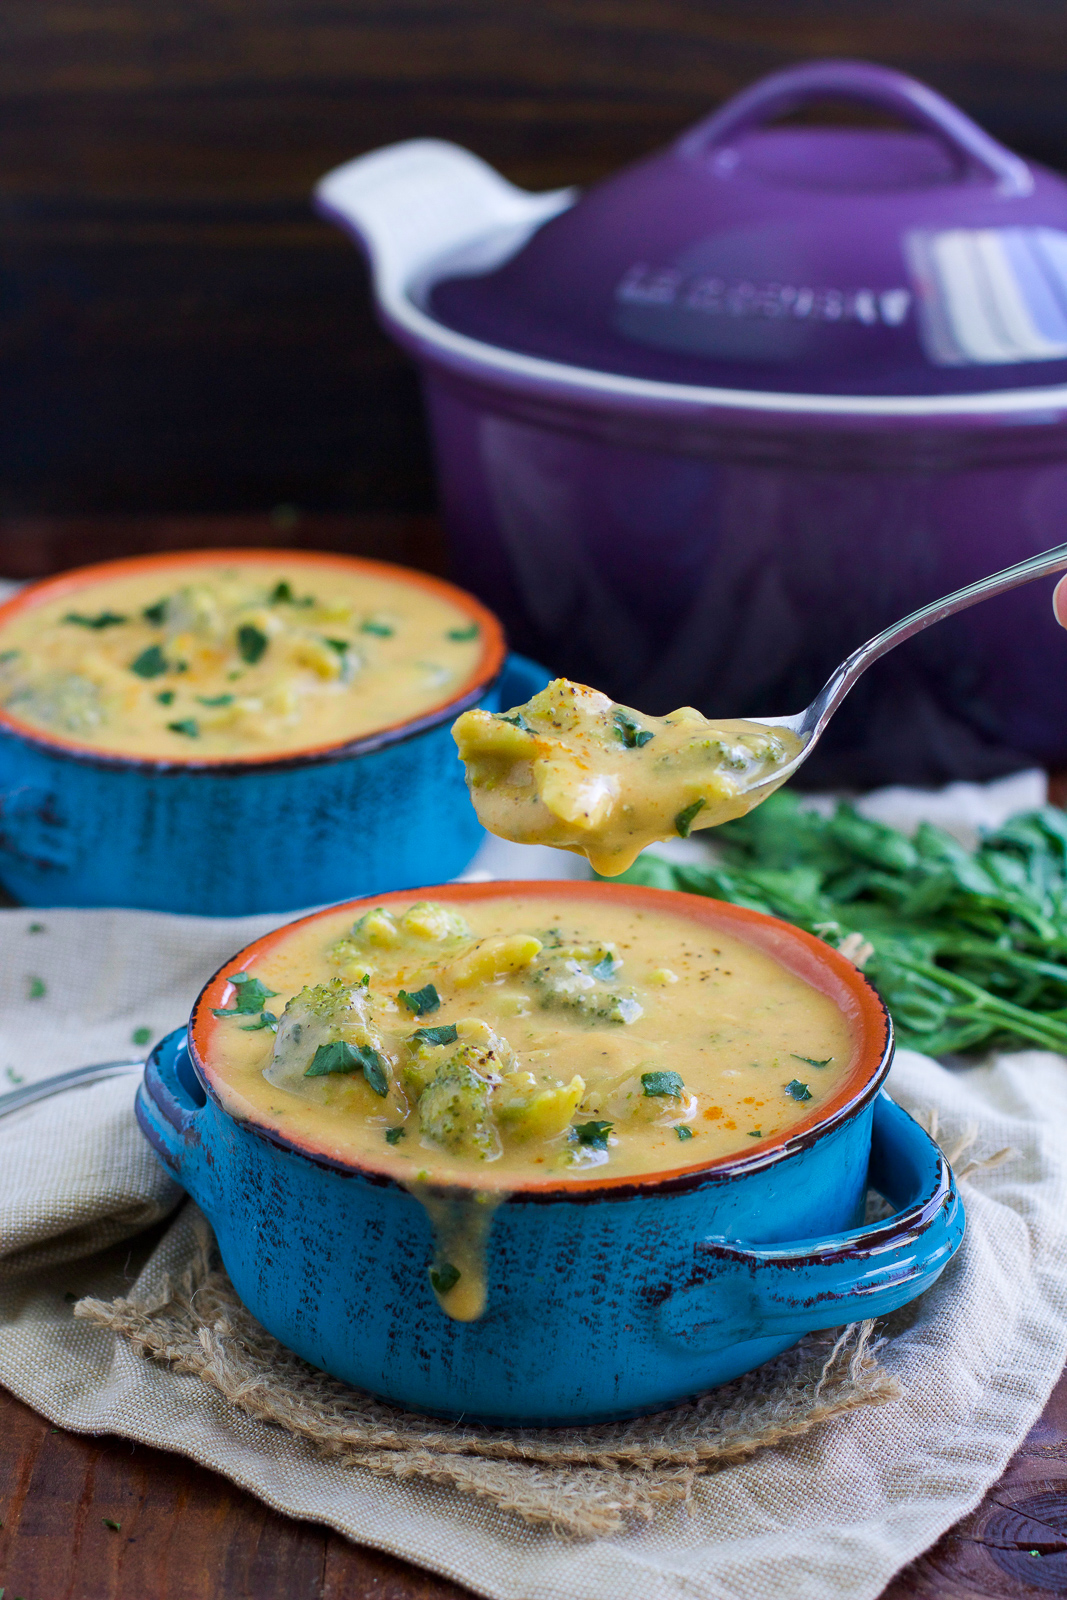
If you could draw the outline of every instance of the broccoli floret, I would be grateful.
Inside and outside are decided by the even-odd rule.
[[[546,1009],[562,1009],[574,1012],[590,1023],[628,1024],[641,1017],[643,1009],[632,988],[617,986],[613,980],[621,963],[613,946],[602,944],[580,946],[564,944],[557,938],[555,943],[546,942],[545,951],[547,958],[528,968],[527,979],[540,1005]]]
[[[338,978],[324,984],[306,987],[289,1001],[279,1022],[271,1062],[265,1073],[267,1080],[281,1087],[303,1076],[320,1046],[340,1041],[381,1051],[382,1041],[372,1026],[369,994],[363,986],[351,987]]]
[[[452,1152],[485,1160],[500,1154],[500,1139],[489,1108],[489,1085],[464,1057],[479,1055],[473,1047],[467,1046],[449,1058],[438,1070],[433,1080],[420,1096],[418,1108],[422,1133],[435,1143]]]

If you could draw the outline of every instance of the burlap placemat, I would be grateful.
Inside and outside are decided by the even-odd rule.
[[[74,1304],[73,1315],[126,1338],[134,1350],[181,1373],[193,1373],[244,1413],[308,1441],[322,1457],[398,1479],[418,1477],[478,1496],[530,1523],[547,1523],[557,1532],[587,1537],[621,1531],[628,1515],[649,1519],[659,1506],[689,1499],[698,1474],[731,1465],[860,1406],[896,1400],[901,1387],[876,1361],[873,1322],[811,1336],[774,1361],[690,1404],[631,1423],[570,1429],[524,1430],[466,1426],[405,1413],[336,1381],[293,1355],[262,1329],[238,1299],[218,1257],[210,1225],[191,1203],[174,1230],[168,1254],[186,1257],[177,1281],[168,1275],[159,1291],[147,1298],[136,1291],[108,1302],[89,1297]]]

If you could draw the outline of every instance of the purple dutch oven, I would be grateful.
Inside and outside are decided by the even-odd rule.
[[[922,603],[1063,539],[1067,515],[1067,183],[1008,152],[935,92],[900,74],[860,62],[818,62],[766,77],[662,151],[589,190],[527,194],[458,146],[425,139],[398,144],[337,168],[318,185],[318,206],[353,231],[369,252],[381,319],[422,367],[457,577],[503,615],[516,647],[652,713],[690,702],[711,714],[782,715],[807,703],[839,660],[867,637]],[[965,613],[901,648],[863,679],[804,773],[810,783],[934,782],[992,776],[1033,762],[1067,766],[1067,654],[1042,585],[1032,585]],[[901,128],[765,126],[776,117],[826,96],[858,100],[895,114]]]

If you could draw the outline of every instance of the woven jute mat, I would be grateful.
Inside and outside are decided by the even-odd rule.
[[[857,1408],[885,1404],[901,1395],[901,1385],[880,1366],[873,1322],[867,1321],[807,1337],[782,1356],[694,1401],[635,1421],[567,1429],[504,1429],[446,1422],[398,1410],[313,1368],[270,1336],[241,1304],[223,1268],[208,1221],[194,1207],[188,1263],[152,1298],[81,1299],[73,1314],[121,1336],[140,1354],[211,1385],[237,1409],[309,1442],[324,1458],[396,1479],[420,1478],[478,1496],[523,1519],[581,1538],[620,1531],[628,1517],[651,1519],[657,1507],[689,1499],[696,1476],[730,1466]]]

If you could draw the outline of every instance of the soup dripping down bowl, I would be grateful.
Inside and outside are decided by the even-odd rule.
[[[893,1051],[890,1018],[862,974],[836,951],[794,927],[733,905],[631,885],[526,882],[438,886],[419,893],[458,911],[520,896],[579,910],[609,906],[691,919],[699,932],[731,937],[761,952],[831,1000],[847,1021],[852,1053],[847,1073],[818,1110],[746,1150],[636,1176],[596,1173],[510,1182],[495,1198],[484,1246],[485,1306],[473,1321],[446,1316],[430,1282],[440,1204],[471,1202],[490,1178],[416,1197],[412,1162],[403,1171],[383,1141],[381,1157],[343,1158],[321,1137],[286,1130],[283,1119],[234,1106],[213,1057],[212,1039],[231,975],[254,970],[290,932],[342,911],[356,918],[373,906],[356,901],[270,934],[240,952],[205,986],[186,1028],[168,1035],[151,1053],[137,1100],[137,1120],[165,1166],[202,1208],[215,1231],[222,1260],[240,1298],[268,1331],[312,1365],[399,1406],[426,1413],[518,1425],[559,1425],[624,1418],[670,1406],[753,1369],[813,1331],[892,1311],[934,1283],[961,1243],[965,1217],[951,1172],[936,1144],[883,1090]],[[887,1199],[893,1214],[872,1224],[863,1221],[869,1184]],[[411,904],[411,894],[376,897],[373,907]],[[678,1147],[692,1157],[695,1140]]]
[[[339,554],[243,549],[143,556],[76,569],[28,586],[0,607],[0,631],[60,602],[76,617],[99,609],[93,596],[99,585],[151,577],[161,591],[192,581],[207,565],[282,580],[287,571],[319,586],[397,583],[401,592],[445,602],[480,642],[472,668],[419,712],[350,738],[271,753],[270,746],[225,756],[202,757],[190,739],[188,756],[161,757],[94,747],[91,741],[20,717],[17,705],[0,705],[0,882],[24,905],[109,906],[222,916],[289,910],[462,873],[484,837],[471,808],[449,729],[457,714],[476,705],[492,710],[522,700],[548,682],[545,671],[508,653],[499,621],[473,596],[436,578],[387,564]],[[152,678],[153,691],[172,679]],[[82,628],[92,642],[102,635]]]

